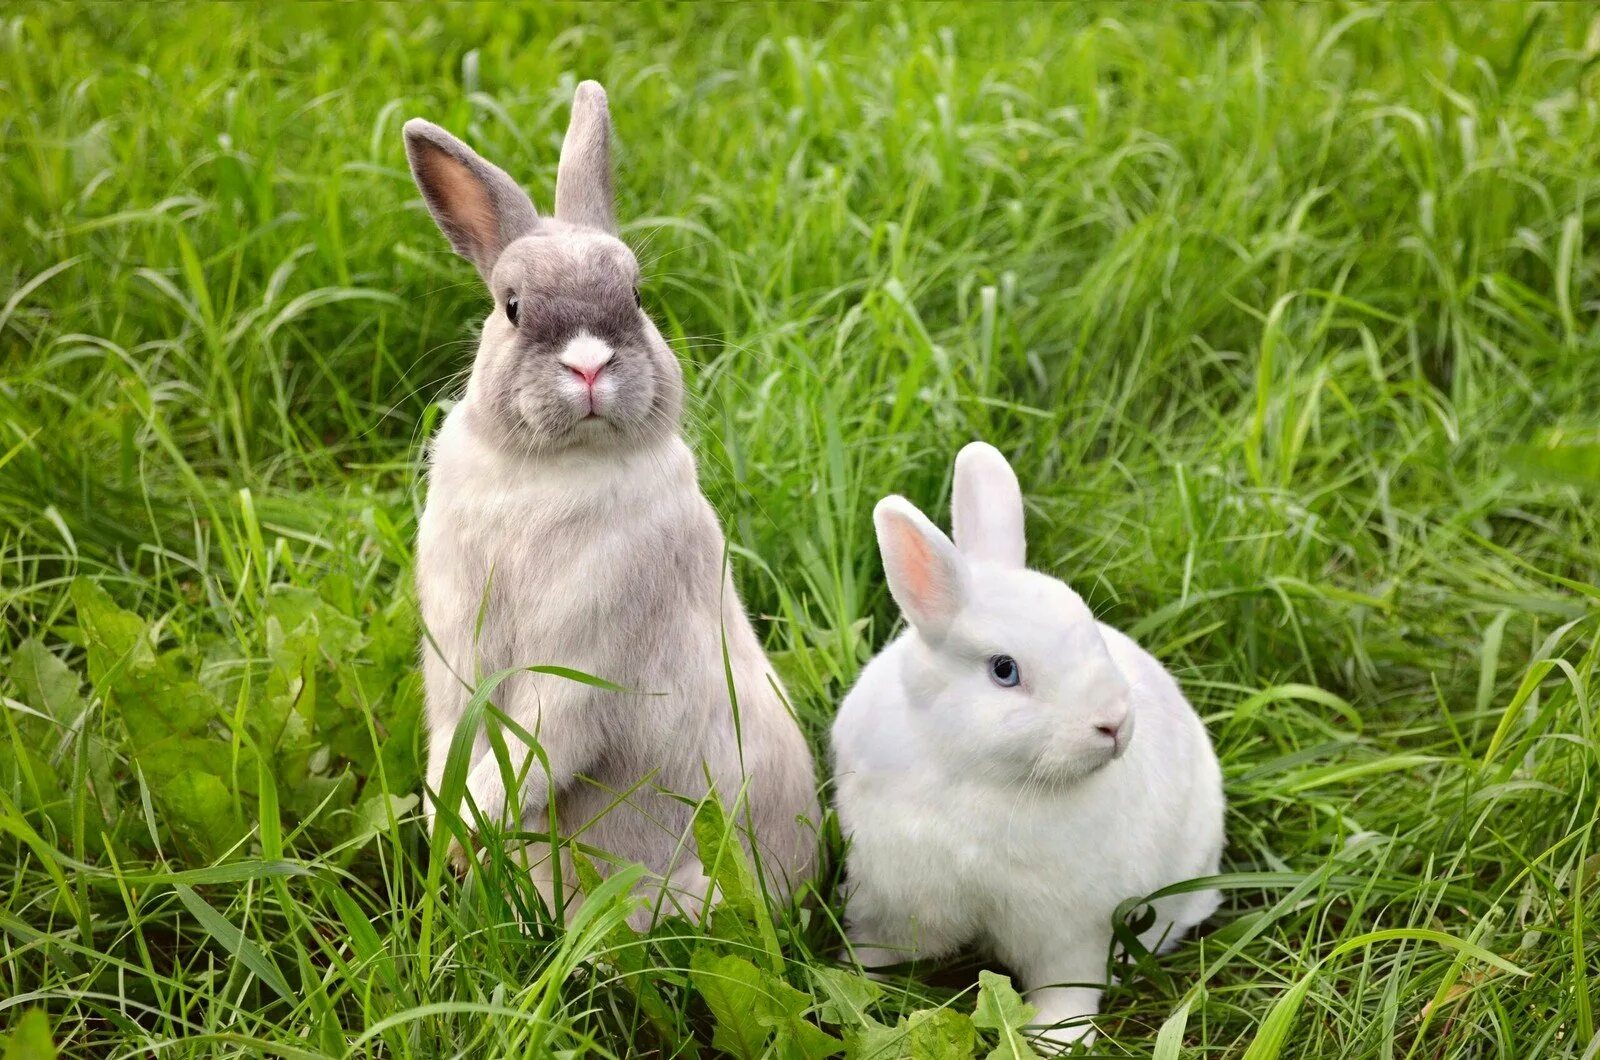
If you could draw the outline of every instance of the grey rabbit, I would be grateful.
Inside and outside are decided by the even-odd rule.
[[[590,80],[578,85],[559,163],[552,217],[541,217],[519,184],[442,128],[417,118],[405,123],[404,136],[411,171],[431,213],[456,251],[477,266],[492,299],[466,389],[430,442],[426,502],[418,530],[416,577],[426,635],[423,646],[431,792],[439,792],[448,748],[477,677],[506,667],[551,664],[576,669],[647,695],[610,691],[553,675],[517,673],[499,687],[493,701],[541,742],[550,772],[533,759],[524,785],[508,799],[499,763],[481,731],[473,747],[466,793],[482,812],[544,830],[552,781],[561,833],[648,869],[661,897],[693,916],[712,892],[688,832],[693,805],[712,785],[726,806],[743,805],[742,822],[775,893],[785,896],[812,872],[819,815],[812,757],[732,583],[718,518],[698,487],[695,459],[681,435],[682,370],[638,298],[639,265],[618,235],[613,206],[609,112],[603,87]],[[544,847],[530,870],[547,890],[558,872]],[[508,732],[514,767],[524,767],[528,749]]]

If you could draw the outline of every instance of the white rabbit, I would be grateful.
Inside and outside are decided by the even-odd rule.
[[[1164,667],[1122,633],[1097,622],[1081,598],[1059,580],[1025,568],[1023,501],[1015,475],[996,448],[972,442],[956,457],[953,504],[954,544],[908,501],[896,495],[879,501],[873,516],[889,587],[910,627],[865,667],[832,727],[837,811],[847,838],[847,930],[858,959],[869,967],[940,956],[967,944],[987,949],[1018,974],[1050,1042],[1090,1040],[1106,970],[1115,906],[1170,884],[1216,873],[1222,844],[1224,805],[1220,769],[1205,728]],[[1220,895],[1209,889],[1157,901],[1157,922],[1140,937],[1150,948],[1169,946],[1216,909]]]
[[[456,250],[478,267],[492,300],[465,392],[431,442],[426,503],[417,535],[416,576],[423,621],[430,793],[438,795],[452,738],[477,678],[503,668],[547,664],[576,669],[647,695],[617,693],[556,676],[518,673],[499,687],[492,701],[541,741],[550,772],[533,759],[523,788],[507,798],[500,764],[481,730],[473,749],[466,795],[488,818],[545,831],[552,782],[561,833],[653,871],[692,916],[710,890],[687,830],[696,800],[712,786],[729,809],[743,799],[742,824],[778,894],[805,880],[814,859],[818,813],[813,760],[731,582],[719,520],[698,487],[695,460],[680,434],[681,366],[639,302],[637,261],[615,232],[607,100],[598,83],[579,84],[558,168],[553,218],[540,218],[529,196],[510,177],[438,126],[414,119],[403,130],[411,170],[434,218]],[[572,866],[554,867],[546,849],[534,875],[547,890],[559,870],[570,887]],[[515,774],[530,758],[526,747],[507,732]]]

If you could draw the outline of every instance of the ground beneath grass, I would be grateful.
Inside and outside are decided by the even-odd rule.
[[[840,962],[834,872],[773,922],[732,869],[727,910],[705,929],[675,920],[634,936],[619,892],[591,899],[583,923],[557,931],[503,855],[456,883],[419,826],[417,623],[409,584],[421,448],[464,372],[486,302],[476,277],[438,238],[405,171],[398,127],[412,114],[440,121],[548,197],[573,84],[597,76],[612,93],[624,233],[646,264],[645,304],[682,355],[692,392],[687,428],[732,543],[739,585],[816,745],[859,666],[892,632],[867,513],[890,490],[944,514],[951,454],[978,436],[1010,453],[1030,494],[1031,556],[1166,661],[1207,721],[1226,768],[1229,805],[1224,907],[1202,938],[1119,969],[1093,1051],[1104,1056],[1511,1058],[1600,1056],[1600,720],[1600,21],[1587,5],[708,7],[64,7],[11,4],[0,15],[0,1016],[12,1056],[109,1056],[1022,1055],[1017,1000],[975,960],[875,985]]]

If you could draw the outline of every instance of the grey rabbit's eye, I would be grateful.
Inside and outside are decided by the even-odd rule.
[[[520,301],[517,296],[512,295],[507,298],[506,307],[506,315],[510,322],[515,326],[518,322]]]
[[[639,289],[636,285],[633,292],[635,297],[636,306],[642,309],[642,297]]]
[[[1002,654],[993,656],[989,660],[989,667],[990,675],[997,685],[1004,687],[1014,687],[1020,682],[1020,671],[1015,659],[1007,655]]]

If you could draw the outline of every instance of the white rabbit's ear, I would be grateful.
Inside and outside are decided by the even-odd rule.
[[[963,605],[966,589],[966,570],[964,561],[948,538],[918,509],[901,496],[889,496],[877,503],[873,516],[889,590],[909,622],[932,641],[940,640]]]
[[[487,283],[501,253],[512,242],[532,231],[539,221],[530,197],[512,178],[441,127],[422,119],[412,119],[404,125],[404,138],[411,172],[436,222],[457,252],[474,264]]]
[[[560,221],[599,229],[613,235],[617,230],[613,199],[610,148],[611,125],[605,91],[599,83],[591,80],[579,83],[575,93],[569,127],[562,146],[557,174],[554,217]]]
[[[952,508],[954,542],[961,552],[970,558],[1016,568],[1024,567],[1026,561],[1023,499],[1016,475],[1001,452],[988,443],[972,442],[959,451],[955,463]]]

